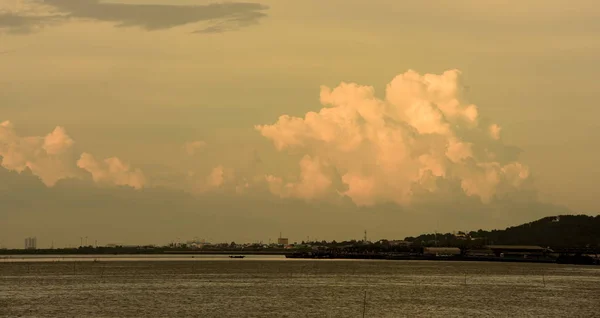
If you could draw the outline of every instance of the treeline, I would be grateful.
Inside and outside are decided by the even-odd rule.
[[[415,237],[408,237],[404,239],[417,245],[430,246],[462,246],[491,245],[536,245],[555,248],[571,248],[600,247],[600,216],[576,215],[563,215],[554,217],[547,217],[528,223],[500,230],[485,231],[481,229],[477,231],[439,234],[425,234]]]

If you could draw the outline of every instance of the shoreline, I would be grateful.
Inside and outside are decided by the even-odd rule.
[[[152,253],[56,253],[36,253],[6,254],[0,255],[0,263],[7,262],[13,263],[26,262],[33,260],[76,261],[90,261],[113,260],[117,261],[121,259],[152,261],[152,257],[158,261],[168,261],[171,257],[174,261],[186,260],[203,260],[193,256],[219,256],[226,260],[238,261],[244,259],[225,257],[233,255],[258,256],[281,256],[286,259],[293,260],[369,260],[392,261],[428,261],[467,262],[514,263],[531,263],[554,264],[583,265],[600,266],[600,260],[583,257],[533,258],[507,257],[481,256],[445,256],[423,255],[397,255],[375,254],[316,254],[296,253],[272,251],[268,252],[262,251],[255,251],[245,252],[239,251],[195,252],[188,251],[184,252]]]
[[[0,251],[0,258],[10,255],[13,256],[40,256],[65,255],[74,256],[97,255],[243,255],[288,255],[293,253],[293,252],[282,250],[266,250],[251,251],[235,250],[229,251],[225,250],[209,251],[194,250],[178,251],[155,250],[135,249],[125,249],[116,251],[101,249],[90,249],[86,250],[70,249],[54,249],[50,250],[37,250],[33,251],[21,250],[6,250]]]

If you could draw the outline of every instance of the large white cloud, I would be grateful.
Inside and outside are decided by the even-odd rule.
[[[440,191],[438,184],[442,178],[458,182],[466,195],[480,197],[483,202],[491,201],[499,192],[520,187],[529,177],[529,169],[513,159],[507,160],[503,152],[505,148],[501,141],[499,125],[486,123],[480,118],[477,106],[467,103],[460,95],[459,70],[449,70],[440,75],[432,74],[421,75],[413,71],[398,75],[387,86],[384,100],[375,97],[373,87],[344,83],[333,89],[322,86],[320,100],[325,107],[318,112],[309,112],[302,118],[282,115],[275,124],[255,126],[262,135],[272,141],[278,150],[290,149],[299,150],[306,155],[300,163],[301,173],[298,179],[286,182],[281,178],[270,175],[266,177],[272,193],[285,197],[289,196],[307,199],[315,199],[336,191],[336,174],[344,186],[340,193],[351,198],[357,205],[372,205],[385,202],[393,202],[403,205],[410,203],[416,188],[423,189],[433,193]]]
[[[58,180],[76,176],[78,171],[74,164],[73,152],[72,149],[74,142],[67,134],[64,128],[60,127],[56,127],[53,131],[45,136],[32,136],[22,137],[17,134],[12,123],[8,121],[5,121],[0,124],[0,146],[1,166],[9,170],[21,172],[28,168],[32,173],[36,175],[48,186],[53,186]]]
[[[5,121],[0,124],[0,165],[9,170],[22,172],[28,169],[35,175],[40,178],[45,185],[54,186],[60,179],[75,178],[82,178],[86,171],[91,174],[94,181],[105,184],[114,185],[125,185],[137,188],[144,187],[146,180],[141,170],[133,170],[119,159],[114,157],[99,162],[90,154],[84,153],[79,157],[73,147],[75,143],[63,127],[57,127],[50,133],[44,136],[20,136],[10,121]]]

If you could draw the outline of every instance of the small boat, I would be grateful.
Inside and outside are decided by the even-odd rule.
[[[245,255],[230,255],[229,258],[233,258],[240,259],[245,258]]]

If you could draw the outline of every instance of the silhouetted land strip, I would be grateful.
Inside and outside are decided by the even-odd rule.
[[[0,250],[0,255],[131,255],[135,254],[192,255],[196,254],[213,255],[284,255],[288,258],[321,259],[325,258],[336,259],[427,260],[444,260],[510,262],[532,262],[576,264],[595,264],[599,263],[600,247],[600,216],[574,215],[563,215],[543,218],[536,221],[502,230],[423,234],[416,237],[408,237],[401,241],[380,240],[376,242],[360,241],[355,240],[340,242],[333,241],[305,242],[293,245],[291,249],[275,245],[252,244],[238,245],[233,242],[200,247],[188,246],[184,244],[172,244],[168,246],[107,246],[103,247],[83,246],[77,248],[25,250]]]
[[[114,248],[99,247],[97,248],[90,248],[85,247],[81,248],[49,249],[24,250],[26,249],[8,249],[0,250],[0,255],[161,255],[192,255],[196,254],[205,255],[284,255],[292,253],[290,250],[278,249],[252,250],[231,250],[225,249],[221,250],[181,249],[157,248],[120,247]]]
[[[477,255],[482,250],[454,249],[459,253],[452,255],[442,255],[428,254],[430,248],[416,247],[408,247],[389,249],[385,250],[380,247],[375,251],[376,244],[363,244],[365,245],[350,246],[342,248],[326,248],[299,250],[292,251],[283,249],[259,250],[176,250],[160,248],[152,249],[128,248],[90,248],[68,249],[22,250],[1,250],[0,255],[8,255],[6,257],[35,255],[40,256],[44,255],[49,256],[106,255],[221,255],[227,255],[231,258],[242,258],[246,255],[283,255],[287,258],[296,259],[358,259],[381,260],[460,261],[491,262],[545,263],[593,265],[600,265],[600,260],[595,253],[584,254],[578,248],[570,251],[565,249],[561,252],[549,251],[537,252],[537,251],[521,253],[514,251],[523,251],[524,247],[520,250],[518,246],[500,246],[501,250],[508,251],[513,250],[512,254],[505,256],[494,246],[488,247],[490,251],[495,251],[497,254]]]
[[[287,258],[316,259],[370,259],[393,260],[417,260],[421,261],[425,260],[430,261],[468,261],[491,262],[507,262],[530,263],[557,263],[556,259],[550,258],[535,258],[497,257],[485,257],[463,256],[458,255],[456,256],[438,256],[416,255],[396,255],[374,254],[330,254],[326,253],[307,255],[308,254],[294,253],[296,254],[286,255]]]

